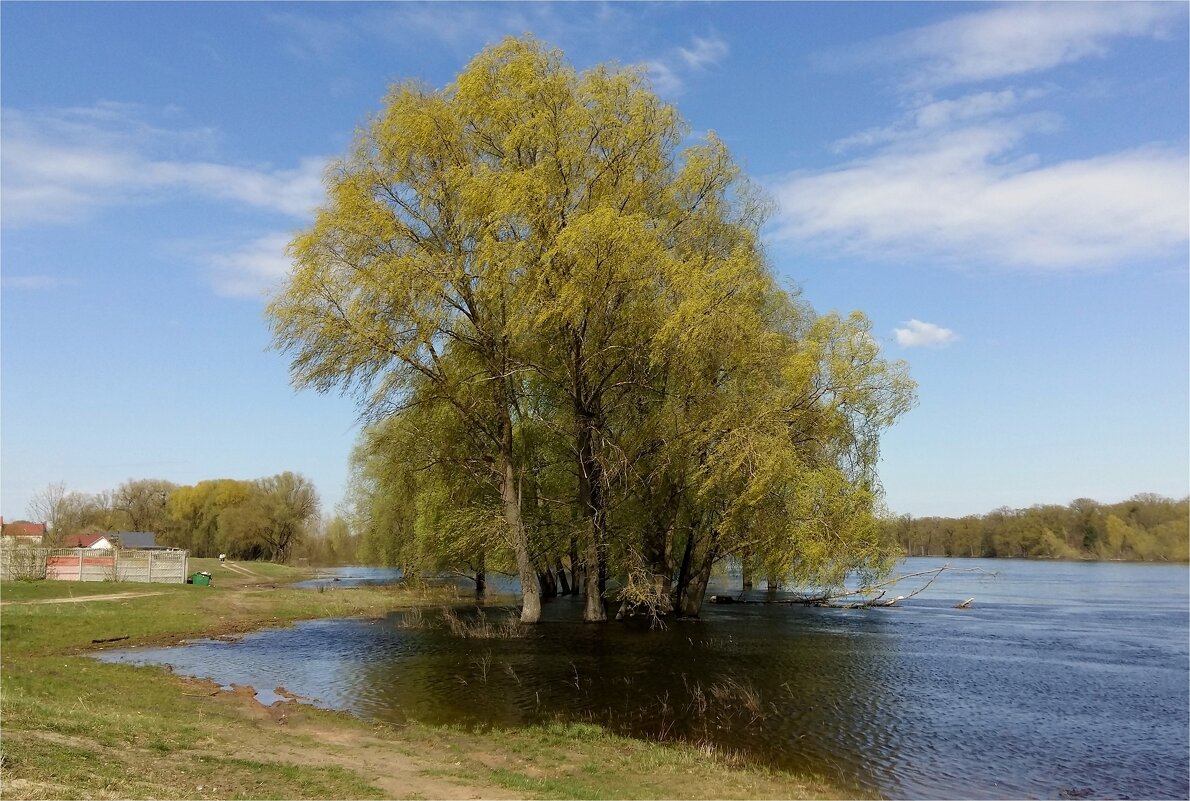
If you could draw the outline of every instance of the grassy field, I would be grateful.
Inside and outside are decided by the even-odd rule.
[[[289,567],[243,562],[252,575],[240,574],[214,560],[191,560],[191,571],[208,570],[214,575],[213,586],[52,582],[4,582],[0,588],[0,798],[812,798],[853,796],[853,792],[817,780],[735,764],[724,756],[690,747],[642,742],[616,736],[591,725],[559,725],[481,732],[416,724],[390,726],[289,702],[263,707],[247,687],[227,692],[209,683],[173,675],[163,668],[108,664],[88,657],[96,648],[174,642],[198,636],[238,632],[307,618],[382,614],[395,609],[452,602],[444,592],[385,586],[301,591],[284,586],[304,575]]]

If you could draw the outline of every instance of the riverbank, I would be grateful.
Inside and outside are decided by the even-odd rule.
[[[214,586],[4,582],[1,586],[0,719],[0,798],[840,798],[856,794],[818,779],[746,766],[726,755],[689,746],[653,743],[616,736],[597,726],[564,724],[477,732],[416,723],[389,726],[288,701],[264,707],[247,687],[226,691],[211,683],[173,675],[165,669],[104,663],[90,657],[98,648],[170,643],[235,633],[312,618],[382,615],[394,609],[440,605],[456,600],[444,590],[369,586],[321,591],[287,588],[305,574],[272,564],[246,563],[247,574],[211,560],[191,560],[191,570],[210,570]],[[113,591],[155,593],[111,598]]]

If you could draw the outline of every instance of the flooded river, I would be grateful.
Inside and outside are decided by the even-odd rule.
[[[1190,798],[1188,570],[1183,566],[951,559],[945,563],[997,574],[947,573],[925,592],[894,609],[846,610],[754,604],[705,607],[702,621],[674,622],[660,632],[641,624],[583,625],[580,603],[565,599],[545,605],[544,624],[515,639],[460,639],[428,611],[419,622],[397,612],[382,620],[324,620],[250,634],[234,642],[199,642],[175,648],[108,651],[102,659],[169,666],[178,673],[257,687],[266,703],[279,685],[320,705],[379,719],[515,726],[553,719],[592,720],[637,737],[707,741],[777,766],[815,773],[895,798]],[[926,570],[944,561],[908,559],[899,572]],[[498,619],[512,610],[488,608],[488,619]],[[372,582],[384,576],[352,569]],[[953,607],[972,596],[972,609]]]

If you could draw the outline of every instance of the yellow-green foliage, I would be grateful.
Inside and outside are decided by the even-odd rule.
[[[680,150],[689,129],[673,107],[655,97],[640,72],[602,67],[578,73],[556,51],[525,37],[480,52],[452,84],[437,92],[409,82],[392,87],[382,110],[360,130],[351,152],[327,173],[328,199],[313,225],[291,243],[294,272],[268,311],[277,347],[292,354],[291,372],[298,386],[356,392],[365,410],[381,420],[365,431],[357,458],[356,517],[374,553],[406,565],[472,568],[484,558],[517,565],[523,586],[579,549],[592,577],[603,567],[629,578],[631,600],[658,607],[682,561],[684,582],[726,556],[754,559],[774,576],[837,582],[848,570],[878,568],[890,551],[872,516],[880,491],[875,471],[880,432],[913,404],[913,387],[903,364],[883,360],[862,314],[821,316],[776,286],[759,240],[768,206],[714,133]]]

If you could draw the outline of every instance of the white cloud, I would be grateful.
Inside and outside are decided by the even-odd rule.
[[[653,91],[660,95],[671,97],[679,95],[684,91],[685,85],[677,69],[668,62],[661,60],[652,60],[644,64]]]
[[[1184,145],[1149,142],[1088,157],[1044,160],[1027,146],[1030,137],[1064,129],[1064,119],[1038,104],[1062,92],[1056,85],[994,88],[950,97],[935,96],[943,88],[1034,73],[1087,58],[1107,56],[1110,46],[1123,37],[1159,37],[1185,23],[1184,5],[1142,3],[1018,3],[974,12],[863,45],[851,53],[851,66],[900,65],[893,74],[904,111],[890,124],[869,128],[831,143],[834,153],[859,153],[832,168],[795,173],[772,183],[779,207],[772,230],[775,238],[874,258],[940,262],[963,266],[1055,270],[1114,267],[1149,258],[1183,258],[1190,233],[1190,165]]]
[[[219,294],[229,297],[246,298],[268,298],[291,270],[292,263],[285,251],[292,235],[285,232],[275,232],[257,238],[232,253],[210,256],[211,277],[214,287]]]
[[[830,247],[877,258],[923,259],[969,266],[1065,270],[1116,266],[1142,257],[1167,255],[1186,246],[1190,213],[1186,151],[1152,145],[1090,158],[1042,164],[1036,156],[1014,152],[1025,135],[1049,124],[1046,117],[1023,117],[937,131],[913,131],[874,153],[823,171],[794,174],[772,188],[780,207],[773,224],[776,239]]]
[[[3,141],[1,150],[3,186],[3,225],[11,227],[34,224],[69,222],[108,206],[134,202],[163,202],[182,194],[232,202],[297,218],[309,213],[322,199],[321,176],[326,159],[308,157],[292,169],[224,164],[209,157],[215,148],[216,133],[209,129],[173,130],[148,125],[140,108],[120,104],[102,103],[90,108],[31,111],[4,109]]]
[[[1010,88],[1002,91],[975,93],[956,98],[926,102],[914,109],[913,114],[914,124],[921,129],[938,129],[960,122],[966,122],[1004,113],[1015,109],[1023,103],[1043,96],[1045,92],[1041,90],[1033,90],[1022,92]]]
[[[936,100],[929,96],[918,98],[895,125],[871,128],[832,143],[831,151],[840,153],[857,148],[871,147],[921,136],[925,132],[942,130],[956,124],[994,117],[1019,108],[1027,102],[1044,96],[1047,92],[1037,89],[1022,91],[1010,88],[1000,91],[970,94],[953,99]]]
[[[249,206],[297,217],[308,216],[324,197],[322,175],[327,160],[322,158],[304,158],[294,169],[246,168],[214,163],[157,162],[146,165],[146,177],[151,184],[166,187],[185,187],[196,194],[235,201]]]
[[[848,53],[836,53],[826,59],[854,65],[895,62],[908,64],[910,70],[905,82],[906,88],[929,89],[1027,74],[1106,54],[1110,42],[1121,37],[1160,37],[1179,25],[1184,26],[1184,4],[1131,2],[1093,3],[1013,3],[963,15],[870,43]]]
[[[896,341],[900,346],[908,348],[915,347],[926,347],[937,348],[944,347],[957,341],[958,337],[953,330],[941,327],[935,324],[912,319],[905,323],[903,328],[894,328],[894,334]]]
[[[706,38],[694,36],[690,47],[678,47],[678,54],[687,67],[693,70],[704,70],[717,64],[729,54],[729,48],[726,42],[718,38]]]

